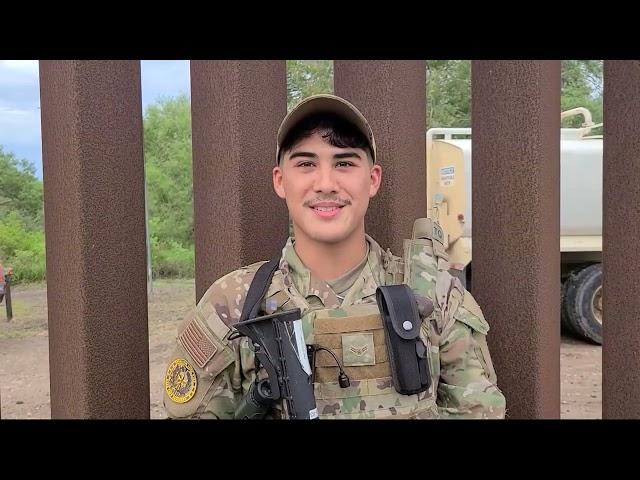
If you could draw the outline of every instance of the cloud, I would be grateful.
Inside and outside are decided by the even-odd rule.
[[[19,73],[23,73],[29,75],[38,75],[38,68],[39,64],[38,60],[0,60],[0,69],[4,69],[9,71],[13,71]]]
[[[6,144],[23,145],[34,145],[40,142],[41,127],[40,122],[40,114],[39,110],[27,109],[12,109],[0,107],[0,145]]]
[[[17,90],[18,94],[22,90],[38,90],[39,82],[39,72],[38,61],[26,60],[28,61],[18,60],[0,60],[0,96],[3,98],[12,97]]]
[[[38,111],[39,103],[39,86],[38,65],[38,61],[27,61],[5,60],[0,62],[0,115],[3,116],[12,111]]]

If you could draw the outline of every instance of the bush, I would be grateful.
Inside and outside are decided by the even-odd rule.
[[[186,247],[176,241],[162,242],[152,235],[151,241],[152,273],[154,277],[193,278],[195,273],[194,266],[194,251],[193,246]]]
[[[9,263],[14,269],[14,283],[25,282],[37,282],[45,280],[46,274],[46,268],[44,251],[42,252],[24,251],[16,251],[16,253]]]
[[[27,281],[41,281],[46,279],[44,233],[40,230],[29,230],[26,226],[24,221],[15,211],[0,217],[0,261],[5,267],[13,267],[15,283]]]

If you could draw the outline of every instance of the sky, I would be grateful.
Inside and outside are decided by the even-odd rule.
[[[10,152],[20,159],[26,159],[34,165],[37,177],[42,179],[42,159],[38,60],[0,60],[0,145],[5,153]],[[176,61],[150,60],[141,62],[142,103],[144,109],[148,104],[153,103],[162,97],[171,97],[183,94],[190,95],[189,60]]]

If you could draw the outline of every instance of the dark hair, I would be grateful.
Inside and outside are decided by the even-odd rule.
[[[364,135],[355,125],[344,118],[334,113],[328,112],[322,112],[308,115],[298,123],[290,130],[281,143],[278,164],[286,151],[290,150],[295,144],[302,140],[311,136],[315,133],[319,133],[330,145],[341,148],[359,148],[364,150],[369,154],[369,159],[373,159],[373,155],[368,140]]]

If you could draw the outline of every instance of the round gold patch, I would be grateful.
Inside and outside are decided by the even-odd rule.
[[[176,403],[184,403],[190,400],[195,394],[197,387],[197,380],[195,371],[191,365],[184,359],[176,359],[168,367],[165,377],[165,389],[169,397]]]

